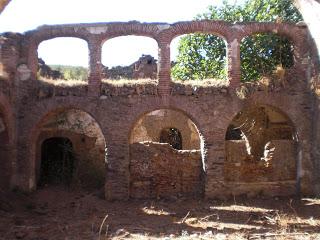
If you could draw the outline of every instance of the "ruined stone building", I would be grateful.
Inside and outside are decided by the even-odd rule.
[[[71,24],[65,25],[43,26],[23,34],[5,33],[0,36],[0,156],[2,164],[0,169],[1,189],[19,189],[30,192],[45,184],[60,182],[67,184],[79,184],[86,188],[98,188],[103,186],[106,199],[151,198],[177,196],[215,198],[225,198],[241,195],[287,196],[296,194],[313,195],[320,193],[319,132],[319,61],[315,44],[305,24],[273,23],[231,23],[220,21],[192,21],[170,24],[129,22],[122,23]],[[172,83],[171,78],[170,42],[177,36],[196,32],[213,34],[222,37],[227,44],[228,74],[228,86],[197,87]],[[105,40],[125,35],[137,35],[155,39],[158,44],[159,53],[157,65],[157,84],[150,84],[113,87],[102,82],[101,45]],[[280,84],[261,86],[257,84],[240,85],[240,43],[243,38],[257,33],[275,33],[290,39],[294,47],[294,66],[287,70]],[[64,86],[45,84],[37,79],[38,63],[37,48],[42,41],[58,37],[73,37],[86,40],[89,50],[89,74],[87,84]]]
[[[137,61],[128,66],[119,66],[110,68],[106,67],[103,68],[102,73],[104,78],[109,79],[156,79],[157,77],[157,60],[153,57],[150,55],[145,55],[143,54]]]

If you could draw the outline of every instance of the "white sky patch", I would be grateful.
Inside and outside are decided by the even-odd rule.
[[[142,0],[115,0],[111,1],[101,0],[92,0],[88,1],[80,0],[12,0],[0,16],[0,26],[1,32],[11,31],[14,32],[22,32],[34,29],[41,25],[47,25],[73,23],[115,22],[123,21],[125,22],[135,20],[143,22],[166,22],[171,23],[179,21],[185,21],[194,19],[197,14],[207,11],[207,7],[210,5],[220,6],[223,0],[164,0],[160,1]],[[49,45],[49,41],[43,43],[39,50],[40,56],[49,64],[62,64],[88,66],[88,56],[83,59],[83,54],[89,48],[81,49],[78,41],[72,44],[64,43],[63,38],[52,41]],[[146,41],[141,38],[134,40],[123,41],[117,38],[122,43],[115,43],[114,48],[119,50],[108,49],[108,45],[104,46],[103,55],[103,60],[106,65],[112,66],[130,64],[136,60],[143,54],[150,54],[157,58],[157,50]],[[177,39],[171,46],[172,60],[176,54]],[[238,0],[230,0],[231,4]],[[118,55],[123,59],[119,61]],[[61,53],[65,54],[61,58]]]
[[[38,57],[43,59],[47,64],[54,65],[71,65],[88,67],[89,59],[88,47],[87,42],[81,39],[69,37],[64,37],[62,38],[56,38],[52,40],[49,40],[41,42],[38,48]]]
[[[158,57],[158,45],[156,41],[151,38],[147,37],[135,36],[124,36],[120,37],[113,38],[105,42],[102,48],[102,64],[109,67],[121,65],[126,66],[131,64],[138,60],[142,54],[151,55],[157,59]]]

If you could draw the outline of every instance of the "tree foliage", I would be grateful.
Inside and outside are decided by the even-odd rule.
[[[172,69],[173,78],[182,80],[215,78],[226,79],[226,45],[223,39],[215,35],[195,33],[182,37],[179,43],[178,49],[179,53],[177,58],[176,63]],[[283,36],[279,36],[274,34],[257,34],[248,37],[243,40],[241,44],[241,59],[242,81],[255,81],[263,74],[270,74],[280,63],[283,67],[287,68],[293,65],[293,48],[291,42]],[[290,0],[247,0],[241,5],[231,4],[224,0],[222,7],[210,6],[207,12],[196,17],[197,20],[222,20],[230,22],[256,21],[265,22],[297,22],[302,20],[301,16]]]
[[[88,76],[88,72],[87,68],[79,66],[74,66],[56,65],[50,65],[51,68],[60,72],[63,74],[63,78],[67,80],[79,80],[86,81]]]

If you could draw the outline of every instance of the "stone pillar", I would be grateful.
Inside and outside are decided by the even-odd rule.
[[[107,164],[105,188],[105,196],[106,200],[127,200],[129,196],[129,147],[126,138],[122,137],[124,139],[111,139],[109,143],[113,143],[108,146],[107,159]]]
[[[225,145],[224,136],[222,135],[220,136],[215,136],[206,138],[206,153],[207,151],[206,160],[207,158],[206,167],[206,171],[205,192],[205,198],[224,198],[226,194],[225,195],[224,180],[224,169],[225,149]]]
[[[20,55],[20,48],[19,44],[21,40],[21,36],[20,34],[10,33],[5,33],[0,35],[0,74],[2,78],[12,81],[14,80],[15,73],[16,71],[16,67],[18,63]]]
[[[30,68],[32,79],[36,79],[37,78],[38,64],[38,60],[37,47],[34,43],[30,43],[29,49],[28,52],[28,61],[27,59],[28,65],[29,70]]]
[[[232,88],[237,88],[240,84],[241,77],[240,58],[240,44],[238,39],[236,38],[232,38],[228,40],[227,47],[227,54],[228,62],[227,60],[228,66],[228,77],[230,85],[228,85]]]
[[[88,84],[89,96],[100,96],[101,76],[102,67],[101,60],[102,44],[100,40],[98,39],[91,39],[88,41],[89,53],[89,63],[88,80]]]
[[[162,96],[166,96],[170,95],[171,87],[171,71],[170,50],[170,45],[169,41],[167,41],[159,40],[158,43],[159,47],[159,51],[158,58],[159,58],[158,63],[158,82],[159,80],[158,87],[158,93]]]

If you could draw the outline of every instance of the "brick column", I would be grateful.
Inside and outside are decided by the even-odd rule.
[[[3,33],[5,37],[1,39],[0,44],[0,57],[1,67],[0,71],[1,71],[3,77],[11,81],[13,81],[16,69],[16,67],[18,63],[20,55],[19,48],[19,43],[21,40],[20,36],[14,36],[13,34],[7,33],[8,34]]]
[[[106,200],[127,200],[129,196],[129,147],[127,142],[127,138],[119,135],[118,139],[110,139],[110,145],[108,145],[107,154],[107,161],[108,161],[107,165],[105,187],[105,196]]]
[[[36,43],[32,40],[27,40],[23,49],[22,50],[22,58],[26,54],[27,65],[31,72],[31,75],[32,79],[36,79],[37,78],[38,64],[38,51],[37,53],[38,44]]]
[[[237,38],[233,38],[228,40],[227,46],[228,70],[228,77],[230,85],[228,85],[232,88],[235,88],[239,86],[241,77],[240,58],[240,44],[238,39]]]
[[[158,43],[159,47],[158,58],[158,82],[159,80],[158,87],[158,93],[162,96],[166,96],[170,94],[171,88],[170,83],[171,85],[171,71],[170,50],[170,44],[168,41],[164,41],[160,40]]]
[[[89,53],[89,63],[88,80],[89,96],[100,96],[101,76],[102,67],[101,60],[102,44],[100,40],[98,39],[91,39],[88,41]]]
[[[225,150],[225,146],[224,135],[217,135],[211,136],[206,138],[206,170],[205,193],[205,198],[215,198],[219,197],[223,198],[226,194],[224,184],[224,172]]]

